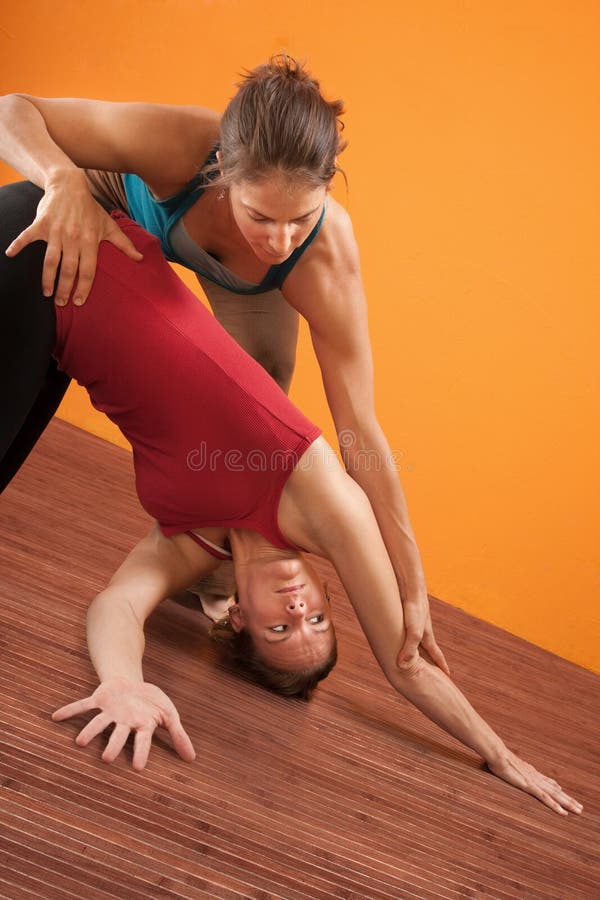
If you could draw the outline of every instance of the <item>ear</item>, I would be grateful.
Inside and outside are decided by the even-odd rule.
[[[229,621],[234,631],[238,633],[243,630],[244,626],[242,611],[237,603],[234,603],[228,610]]]

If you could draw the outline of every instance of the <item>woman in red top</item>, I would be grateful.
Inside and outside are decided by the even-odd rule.
[[[343,437],[341,449],[347,471],[369,498],[398,581],[407,625],[403,659],[408,664],[421,645],[438,666],[448,669],[433,635],[424,572],[396,467],[364,465],[364,459],[387,459],[391,452],[375,413],[371,351],[358,252],[350,218],[344,208],[328,194],[343,144],[339,134],[342,103],[324,100],[317,82],[296,62],[285,55],[256,68],[246,77],[222,116],[206,108],[8,95],[0,100],[0,157],[45,192],[38,209],[8,249],[13,256],[34,240],[48,241],[42,282],[47,296],[53,294],[56,269],[62,257],[55,295],[57,304],[66,303],[78,271],[75,304],[84,302],[93,280],[98,241],[106,239],[137,260],[140,256],[93,196],[118,207],[160,238],[163,251],[196,271],[216,316],[231,335],[287,390],[293,372],[299,313],[308,322],[336,432]],[[49,402],[41,398],[11,449],[10,470],[14,470],[34,439],[36,422],[47,419]],[[54,402],[66,383],[51,371],[44,380],[44,394]],[[11,471],[0,465],[0,487]],[[374,159],[387,151],[375,140]]]
[[[114,220],[145,258],[140,266],[110,244],[102,244],[94,286],[84,308],[60,307],[50,329],[42,327],[60,367],[86,385],[93,402],[113,419],[132,442],[138,495],[159,523],[133,551],[89,609],[88,647],[101,684],[91,697],[67,705],[53,715],[57,720],[94,709],[99,711],[77,737],[82,745],[115,724],[103,758],[109,762],[120,753],[132,729],[135,733],[134,768],[144,768],[156,726],[168,727],[178,754],[191,761],[195,752],[170,699],[156,686],[143,681],[144,620],[161,600],[189,586],[216,566],[228,539],[233,552],[239,600],[227,614],[233,631],[246,635],[257,656],[272,669],[321,676],[331,663],[334,635],[326,592],[302,551],[324,556],[333,563],[376,658],[392,686],[443,728],[481,755],[493,773],[539,799],[559,814],[581,811],[581,806],[550,780],[512,753],[440,668],[416,653],[408,663],[398,659],[406,637],[403,610],[394,569],[366,493],[342,468],[317,429],[293,405],[260,366],[239,348],[174,274],[162,256],[158,241],[119,213]],[[41,271],[43,247],[38,243],[2,265],[0,283],[4,341],[25,344],[36,331],[32,319],[47,320],[39,296],[21,297],[13,290],[29,273],[36,281]],[[12,238],[10,224],[31,186],[17,185],[0,191],[0,230],[5,245]]]

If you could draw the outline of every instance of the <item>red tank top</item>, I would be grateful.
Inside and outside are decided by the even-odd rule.
[[[132,445],[137,491],[141,503],[167,536],[207,526],[239,527],[258,531],[277,547],[292,547],[278,528],[277,514],[281,493],[297,461],[321,432],[296,409],[262,367],[240,348],[190,290],[180,281],[164,258],[158,241],[120,212],[112,215],[144,255],[144,262],[134,262],[108,242],[101,243],[95,283],[84,307],[57,307],[57,336],[54,354],[60,367],[86,388],[95,407],[113,420]]]

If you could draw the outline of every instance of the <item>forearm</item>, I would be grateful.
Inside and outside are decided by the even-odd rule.
[[[349,447],[341,447],[347,471],[361,487],[367,496],[373,510],[400,588],[402,598],[427,596],[426,583],[419,551],[410,521],[406,500],[391,449],[378,423],[374,423],[369,429],[353,435],[353,444]]]
[[[69,178],[76,182],[86,183],[84,174],[57,145],[49,134],[43,118],[37,108],[24,97],[17,95],[8,95],[0,98],[0,157],[9,165],[26,178],[45,190],[54,178]]]
[[[101,681],[116,677],[143,681],[142,662],[145,645],[144,624],[149,615],[163,599],[185,589],[196,580],[214,569],[217,561],[185,535],[165,538],[156,524],[148,534],[134,547],[113,577],[108,587],[96,597],[89,607],[87,618],[87,636],[91,659]]]
[[[420,658],[413,672],[401,673],[396,667],[392,667],[385,673],[393,687],[429,718],[442,728],[464,744],[480,754],[487,763],[493,764],[498,762],[508,750],[500,738],[471,705],[467,699],[447,675],[437,667]]]
[[[339,514],[329,523],[324,539],[324,553],[332,562],[348,595],[373,653],[386,677],[393,687],[434,722],[490,762],[498,758],[505,749],[500,739],[477,713],[450,678],[438,667],[417,654],[411,658],[410,664],[401,668],[397,663],[398,655],[406,640],[405,618],[399,596],[397,580],[372,509],[365,494],[354,485],[346,485],[341,494]]]
[[[143,681],[142,661],[145,645],[143,623],[138,619],[129,603],[123,601],[113,589],[109,588],[96,597],[88,609],[87,620],[87,639],[91,660],[101,682],[113,677],[122,677],[134,681]]]

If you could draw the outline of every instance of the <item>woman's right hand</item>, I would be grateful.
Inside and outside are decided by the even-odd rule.
[[[564,816],[570,812],[580,814],[584,806],[564,792],[561,787],[555,780],[544,775],[504,746],[502,752],[493,760],[486,760],[486,764],[493,774],[510,784],[532,795],[555,812]]]
[[[75,741],[80,746],[86,746],[109,726],[115,724],[102,757],[103,761],[110,762],[115,760],[123,748],[131,731],[135,732],[134,743],[133,768],[139,771],[145,767],[150,752],[153,735],[157,727],[165,727],[169,733],[174,748],[181,758],[190,763],[195,759],[195,752],[190,739],[182,725],[176,708],[168,696],[159,688],[152,684],[119,677],[103,681],[91,696],[62,707],[52,714],[53,721],[59,721],[94,710],[100,711],[81,731]]]
[[[110,216],[92,196],[83,171],[76,168],[73,172],[62,173],[59,179],[49,180],[43,197],[39,204],[35,221],[15,238],[6,251],[7,256],[15,256],[30,243],[43,239],[47,244],[42,279],[42,289],[45,296],[52,296],[59,266],[60,274],[55,293],[55,302],[60,306],[66,305],[75,285],[74,300],[75,305],[83,305],[88,297],[95,275],[99,242],[107,239],[133,260],[140,261],[143,256]]]

